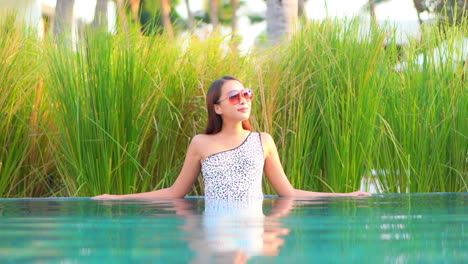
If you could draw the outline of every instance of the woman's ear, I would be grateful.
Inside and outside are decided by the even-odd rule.
[[[221,108],[219,104],[214,104],[214,112],[215,110],[216,114],[221,115],[222,113],[222,112]]]

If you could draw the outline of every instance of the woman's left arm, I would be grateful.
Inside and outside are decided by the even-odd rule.
[[[264,151],[265,155],[265,160],[264,171],[273,187],[279,196],[302,197],[338,196],[370,196],[370,193],[358,191],[349,193],[336,193],[314,192],[296,189],[292,186],[290,182],[286,176],[280,161],[278,153],[277,148],[271,136],[267,133],[261,133],[261,137]]]

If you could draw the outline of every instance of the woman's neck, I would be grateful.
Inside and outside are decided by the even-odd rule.
[[[223,125],[222,130],[219,132],[225,135],[236,136],[243,136],[245,133],[245,131],[242,125],[242,122],[237,122],[233,123],[229,122],[224,122]]]

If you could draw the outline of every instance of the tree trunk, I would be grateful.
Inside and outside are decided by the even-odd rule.
[[[189,3],[189,0],[185,0],[187,10],[188,18],[188,26],[190,30],[193,30],[194,26],[195,26],[193,13],[191,11]]]
[[[425,10],[424,5],[422,1],[423,0],[413,0],[414,5],[417,12],[418,20],[420,25],[422,25],[423,22],[421,18],[420,13],[424,12]]]
[[[168,36],[173,37],[174,36],[171,22],[170,17],[171,8],[169,0],[161,0],[162,14],[163,25],[164,25],[166,32],[170,35]]]
[[[210,0],[210,19],[213,26],[213,29],[217,28],[219,22],[218,21],[218,0]]]
[[[53,31],[55,36],[67,35],[71,35],[72,31],[73,15],[74,4],[75,0],[57,0],[56,5],[55,18],[54,25],[54,29]]]
[[[237,10],[238,12],[239,4],[240,0],[231,0],[232,12],[232,16],[231,21],[232,25],[231,42],[231,49],[233,52],[237,52],[238,51],[238,47],[240,43],[240,39],[236,38],[237,33],[238,21]]]
[[[237,30],[238,18],[237,13],[239,6],[239,0],[231,0],[232,8],[233,12],[232,13],[232,35],[234,38],[234,35]]]
[[[306,12],[305,5],[306,0],[299,0],[298,3],[298,17],[301,18],[306,18],[307,16]]]
[[[119,18],[119,20],[123,27],[125,32],[128,32],[129,28],[127,21],[127,19],[125,9],[125,5],[124,0],[117,0],[117,6]]]
[[[377,24],[377,21],[375,9],[375,0],[368,0],[369,2],[369,9],[371,21],[374,25]]]
[[[298,0],[267,0],[267,12],[266,16],[267,20],[267,32],[269,41],[274,45],[278,44],[284,40],[289,40],[296,29],[297,24],[298,6]]]
[[[135,22],[139,21],[139,16],[140,4],[141,0],[131,0],[130,5],[131,5],[132,15],[132,20]]]
[[[106,0],[97,0],[94,14],[94,18],[92,23],[92,27],[104,28],[105,26],[107,30],[107,7],[108,1]]]

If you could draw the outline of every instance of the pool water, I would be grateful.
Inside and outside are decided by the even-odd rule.
[[[88,198],[4,199],[0,199],[0,263],[341,263],[468,263],[468,193],[441,193],[437,194],[394,194],[376,195],[366,198],[337,198],[295,199],[266,196],[263,201],[229,202],[207,200],[197,197],[174,199],[111,201],[95,201]]]

